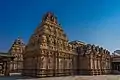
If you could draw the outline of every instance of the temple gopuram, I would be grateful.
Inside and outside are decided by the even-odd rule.
[[[14,60],[12,61],[11,62],[10,67],[10,71],[13,72],[21,72],[23,68],[23,52],[25,48],[25,45],[22,39],[18,37],[13,43],[9,51],[10,55],[14,56]]]
[[[104,49],[101,47],[89,44],[79,41],[69,41],[66,35],[58,21],[56,16],[51,12],[47,12],[43,17],[41,22],[38,26],[34,32],[31,36],[28,43],[25,48],[25,50],[23,54],[23,72],[22,74],[26,76],[46,77],[49,76],[59,76],[76,75],[95,75],[110,74],[111,72],[111,58],[110,53],[108,50]]]

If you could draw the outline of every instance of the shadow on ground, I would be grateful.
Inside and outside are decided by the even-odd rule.
[[[25,79],[26,80],[26,79],[33,79],[32,77],[25,77],[25,76],[21,76],[21,75],[12,75],[12,76],[0,76],[0,80],[22,80]],[[35,78],[34,79],[35,79]]]
[[[0,80],[120,80],[120,75],[106,75],[92,76],[73,76],[59,77],[51,77],[43,78],[39,78],[27,77],[19,75],[13,75],[8,77],[2,76],[0,76]]]

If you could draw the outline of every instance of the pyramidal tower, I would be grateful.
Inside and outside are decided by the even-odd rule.
[[[21,72],[21,71],[23,68],[23,53],[25,48],[25,44],[21,38],[19,37],[16,39],[15,40],[12,45],[9,51],[9,52],[13,57],[14,55],[14,59],[11,63],[10,68],[11,72]]]
[[[24,56],[23,54],[24,60],[23,64],[24,66],[23,75],[33,76],[37,76],[41,77],[46,76],[54,76],[69,75],[73,74],[74,65],[73,67],[75,60],[74,62],[74,58],[75,54],[72,51],[72,45],[69,44],[68,41],[67,37],[62,28],[59,24],[57,20],[57,17],[51,12],[47,12],[43,17],[42,21],[41,22],[35,31],[31,36],[27,45],[25,49]]]

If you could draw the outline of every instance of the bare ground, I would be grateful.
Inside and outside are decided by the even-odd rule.
[[[1,76],[0,79],[1,80],[120,80],[120,75],[106,75],[92,76],[74,76],[60,77],[55,77],[41,78],[37,78],[25,77],[18,75],[11,75],[13,76],[5,77]]]

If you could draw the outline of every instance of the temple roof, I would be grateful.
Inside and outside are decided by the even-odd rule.
[[[85,44],[85,43],[81,41],[76,40],[74,41],[69,42],[69,43],[74,44]]]
[[[23,41],[19,36],[14,42],[13,44],[24,45],[24,42]]]
[[[18,47],[19,46],[25,46],[25,44],[21,38],[19,37],[16,39],[15,40],[12,45],[9,51],[11,51],[13,47],[17,47],[16,46]]]
[[[14,57],[8,53],[0,52],[0,57]]]

